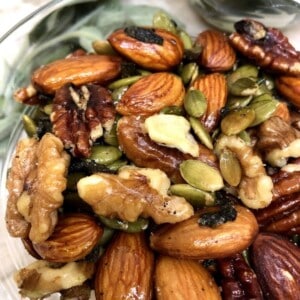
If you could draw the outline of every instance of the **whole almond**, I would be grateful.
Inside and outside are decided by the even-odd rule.
[[[212,74],[202,75],[198,76],[192,84],[192,88],[201,91],[204,95],[206,99],[207,103],[207,108],[205,113],[200,119],[202,123],[207,129],[210,132],[216,128],[220,119],[220,115],[222,108],[226,105],[228,91],[227,86],[226,79],[224,75],[220,73],[210,73]]]
[[[150,236],[150,244],[152,248],[160,253],[180,258],[201,259],[206,259],[223,258],[244,250],[250,245],[257,234],[258,230],[258,225],[254,215],[247,208],[240,206],[236,206],[237,216],[235,220],[227,222],[214,228],[201,225],[198,222],[200,215],[196,214],[189,219],[173,225],[169,224],[161,227]]]
[[[183,102],[185,92],[182,80],[177,76],[171,73],[163,72],[159,72],[143,77],[131,86],[129,88],[122,97],[116,108],[119,113],[123,115],[150,115],[160,111],[163,108],[169,106],[180,106]]]
[[[68,215],[67,215],[60,218],[51,236],[46,241],[38,243],[34,243],[33,246],[34,250],[44,259],[50,262],[59,262],[63,263],[75,261],[83,258],[92,251],[99,241],[103,233],[103,229],[98,224],[94,218],[88,215],[81,213],[73,213]]]
[[[102,256],[99,263],[95,279],[95,294],[97,300],[104,299],[151,299],[152,295],[152,279],[154,268],[154,257],[145,240],[145,236],[143,232],[137,233],[133,233],[119,232],[114,238]]]
[[[183,44],[178,36],[164,29],[141,28],[135,27],[136,31],[148,30],[148,33],[155,35],[163,42],[160,44],[153,42],[145,42],[127,34],[126,32],[129,28],[117,30],[108,37],[108,40],[115,51],[130,60],[145,68],[158,71],[165,71],[170,69],[179,64],[182,60],[184,49]]]
[[[49,94],[54,94],[57,89],[68,83],[71,83],[75,85],[81,85],[93,82],[103,84],[115,78],[119,75],[121,68],[121,59],[115,56],[101,55],[85,55],[81,56],[73,56],[68,58],[57,60],[41,67],[34,72],[31,79],[33,84],[37,89]]]
[[[196,40],[196,44],[200,45],[202,51],[199,57],[199,64],[207,68],[211,71],[226,71],[230,70],[233,66],[236,60],[236,54],[234,50],[230,44],[228,39],[224,33],[215,30],[209,29],[204,31],[199,34]]]
[[[299,259],[300,255],[300,249],[283,236],[271,233],[260,233],[255,240],[251,248],[251,255],[254,271],[255,271],[263,292],[265,299],[278,299],[295,300],[300,299],[300,263]]]
[[[300,77],[284,76],[279,76],[275,81],[275,85],[280,94],[287,100],[288,100],[294,105],[298,108],[300,108]]]
[[[209,272],[198,262],[194,260],[182,259],[178,259],[166,256],[160,256],[157,261],[155,272],[155,291],[157,300],[186,300],[184,299],[195,300],[202,299],[217,300],[221,300],[220,292],[217,285]]]

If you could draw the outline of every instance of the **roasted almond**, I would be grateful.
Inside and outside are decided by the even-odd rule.
[[[227,96],[228,92],[226,80],[224,75],[220,73],[213,73],[205,75],[201,75],[196,78],[192,85],[192,88],[196,89],[202,92],[206,99],[207,104],[207,108],[205,113],[200,119],[203,124],[210,132],[216,128],[218,124],[220,118],[220,114],[222,109],[225,105],[227,100]]]
[[[150,244],[152,248],[160,253],[180,258],[201,259],[210,259],[226,257],[242,251],[250,245],[258,232],[258,225],[253,213],[249,210],[241,206],[236,206],[237,216],[234,221],[230,221],[212,228],[199,224],[198,220],[202,213],[196,214],[188,220],[172,225],[164,225],[151,235],[150,240]]]
[[[81,213],[74,213],[67,215],[60,218],[51,236],[46,241],[38,243],[34,243],[33,246],[34,250],[45,260],[51,262],[58,262],[63,263],[70,262],[82,259],[88,254],[89,254],[99,241],[103,233],[103,229],[98,224],[94,218],[88,215]]]
[[[85,55],[81,56],[73,56],[68,58],[57,60],[41,67],[34,72],[31,79],[34,86],[35,87],[45,93],[54,94],[57,89],[68,83],[71,83],[75,85],[81,85],[93,82],[103,84],[115,78],[119,75],[121,68],[121,59],[115,56],[101,55]]]
[[[205,299],[214,300],[221,299],[220,292],[217,285],[209,272],[198,262],[194,260],[182,259],[178,259],[166,256],[160,256],[157,261],[155,272],[155,291],[157,300],[183,300],[187,299],[192,300]]]
[[[129,87],[122,97],[116,108],[119,113],[123,115],[150,115],[158,112],[165,107],[172,106],[179,106],[183,103],[185,91],[182,81],[179,77],[171,73],[164,72],[160,72],[145,76]]]
[[[102,256],[99,263],[95,279],[95,294],[97,300],[108,299],[141,299],[150,300],[152,296],[152,279],[154,268],[154,257],[146,242],[144,233],[131,233],[119,232],[114,238]]]
[[[277,77],[275,81],[275,85],[280,94],[287,100],[288,100],[294,105],[298,108],[300,108],[300,77],[284,76],[279,76],[281,77]]]
[[[207,68],[211,71],[226,71],[230,70],[233,66],[236,60],[236,55],[234,50],[230,44],[228,39],[224,33],[215,30],[209,29],[200,33],[196,39],[196,44],[200,45],[202,51],[199,57],[199,64]]]
[[[184,49],[182,42],[178,36],[164,29],[143,28],[141,27],[132,26],[124,29],[120,29],[112,33],[108,38],[108,40],[115,51],[130,60],[145,68],[158,71],[163,71],[168,70],[179,64],[182,60]]]
[[[288,240],[285,238],[279,235],[271,233],[260,233],[255,240],[251,248],[251,256],[254,270],[256,274],[264,295],[266,299],[282,299],[291,300],[300,299],[300,263],[299,259],[300,255],[300,249]]]

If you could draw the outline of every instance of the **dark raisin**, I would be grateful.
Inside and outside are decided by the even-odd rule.
[[[124,78],[130,77],[133,76],[140,75],[139,70],[138,72],[137,65],[135,63],[131,62],[122,62],[121,65],[121,77]]]
[[[110,170],[107,166],[100,164],[97,163],[93,160],[83,159],[77,158],[73,158],[70,165],[69,169],[69,173],[78,172],[82,172],[87,174],[88,175],[99,172],[111,173],[115,173],[115,171]]]
[[[156,34],[154,29],[145,28],[134,26],[129,26],[124,29],[124,31],[127,35],[136,39],[142,42],[147,43],[162,45],[163,43],[163,38],[160,36]]]

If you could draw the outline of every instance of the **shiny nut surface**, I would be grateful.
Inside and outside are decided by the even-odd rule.
[[[54,94],[57,89],[68,83],[72,83],[75,85],[80,85],[92,82],[105,83],[113,79],[119,75],[121,68],[121,61],[119,57],[102,55],[85,55],[81,56],[75,56],[68,58],[57,60],[39,68],[32,74],[32,82],[35,87],[45,93],[50,94]]]
[[[168,70],[179,64],[183,56],[183,45],[180,39],[174,34],[169,31],[162,29],[140,28],[136,27],[134,28],[121,29],[112,33],[108,38],[108,40],[115,51],[126,57],[130,60],[145,68],[158,71]],[[143,34],[143,30],[148,30],[149,33],[157,36],[157,38],[163,43],[150,42],[145,42],[127,34],[128,30],[135,30],[139,35],[139,31]]]
[[[282,236],[270,233],[260,233],[255,240],[252,246],[251,259],[252,257],[253,267],[263,291],[264,296],[269,299],[299,299],[300,291],[300,265],[299,261],[300,253],[300,249]]]
[[[210,273],[197,261],[185,259],[178,259],[167,256],[161,256],[157,259],[155,271],[155,291],[157,300],[189,299],[192,300],[201,299],[220,300],[221,298],[218,287]]]
[[[238,213],[235,221],[230,221],[215,228],[208,227],[198,224],[199,214],[197,214],[189,219],[174,225],[164,225],[150,236],[150,244],[152,248],[160,253],[180,258],[202,259],[219,258],[232,255],[247,248],[252,242],[258,231],[258,226],[254,215],[247,209],[241,206],[236,207]]]
[[[300,108],[300,77],[285,76],[281,76],[276,78],[275,84],[277,89],[284,98],[289,101],[298,108]]]
[[[59,262],[63,263],[70,262],[82,259],[91,252],[98,242],[104,230],[99,226],[94,218],[88,215],[80,213],[73,213],[60,218],[51,236],[44,242],[32,244],[34,248],[43,259],[50,262]]]
[[[143,77],[131,86],[129,88],[122,97],[120,102],[117,104],[116,108],[119,113],[123,115],[150,115],[159,111],[165,107],[170,106],[180,106],[183,102],[185,92],[182,80],[177,76],[171,73],[163,72],[159,72]]]
[[[95,294],[97,300],[112,299],[141,299],[150,300],[152,293],[152,279],[154,268],[154,258],[153,254],[146,243],[145,237],[143,232],[139,233],[131,233],[119,232],[101,257],[96,274],[95,283]]]
[[[199,64],[207,68],[211,71],[226,71],[230,70],[233,66],[235,62],[236,58],[236,54],[229,42],[228,38],[221,32],[214,30],[208,30],[204,31],[200,33],[196,39],[196,43],[202,47],[202,51],[199,58]]]

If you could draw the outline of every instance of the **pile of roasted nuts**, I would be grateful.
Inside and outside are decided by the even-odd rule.
[[[37,106],[33,116],[23,115],[24,127],[29,136],[18,143],[7,180],[8,197],[6,217],[7,228],[11,236],[21,238],[26,249],[37,261],[18,271],[15,277],[21,295],[35,300],[59,291],[62,299],[89,299],[93,289],[97,299],[300,299],[300,252],[299,245],[300,221],[300,55],[281,32],[252,20],[243,20],[235,24],[236,32],[229,35],[213,30],[204,30],[193,40],[164,13],[158,12],[153,18],[153,28],[131,26],[114,31],[106,41],[94,41],[95,54],[79,50],[66,57],[43,66],[33,72],[30,85],[15,91],[16,101]]]

